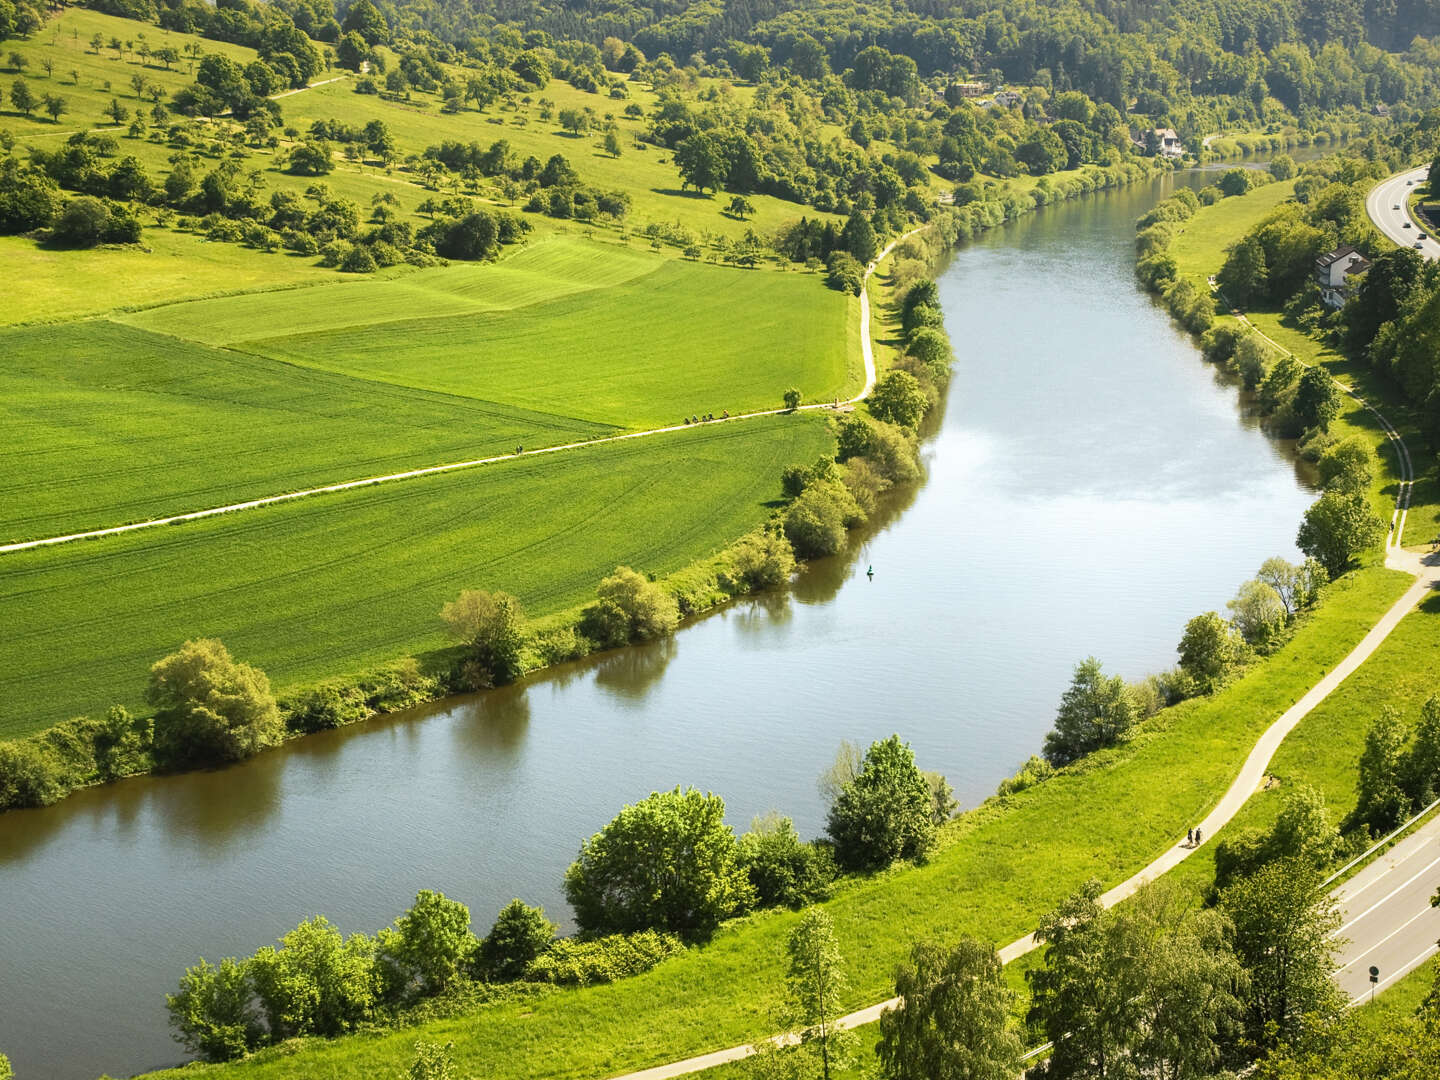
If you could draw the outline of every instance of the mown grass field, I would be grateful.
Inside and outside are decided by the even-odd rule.
[[[1215,697],[1171,709],[1129,744],[1092,757],[1085,768],[968,815],[952,828],[948,845],[925,867],[899,870],[851,886],[829,904],[850,974],[849,1007],[887,996],[894,967],[918,938],[966,933],[1004,943],[1029,931],[1042,913],[1092,875],[1113,885],[1176,841],[1222,792],[1260,731],[1344,655],[1409,583],[1403,574],[1370,567],[1338,582],[1327,602],[1276,657]],[[403,1068],[417,1038],[454,1043],[457,1064],[500,1080],[605,1076],[744,1041],[770,1032],[783,978],[783,940],[797,916],[773,911],[726,926],[713,942],[636,979],[513,1005],[502,1005],[408,1030],[331,1042],[317,1042],[222,1069],[199,1070],[251,1077],[291,1076],[301,1072],[338,1078],[367,1077]]]
[[[16,541],[111,525],[411,468],[584,440],[616,431],[674,424],[687,414],[779,407],[784,388],[797,384],[811,400],[847,396],[861,382],[861,366],[846,297],[807,274],[771,274],[676,262],[577,237],[536,244],[498,265],[456,265],[382,281],[362,279],[158,307],[123,318],[0,330],[0,347],[9,361],[0,375],[0,419],[10,436],[0,458],[13,464],[0,481],[0,537]],[[184,339],[190,338],[271,352],[272,358]],[[284,331],[292,336],[257,342],[239,339]]]
[[[752,272],[671,261],[636,281],[527,306],[523,311],[415,319],[272,337],[246,342],[245,349],[291,362],[466,397],[478,397],[619,426],[646,427],[680,423],[685,414],[779,408],[785,387],[798,386],[807,400],[830,400],[859,385],[847,369],[846,312],[851,300],[811,275]],[[298,314],[275,322],[304,325]]]
[[[1207,286],[1207,279],[1216,273],[1223,264],[1229,247],[1294,195],[1295,180],[1268,183],[1241,196],[1226,198],[1208,207],[1202,206],[1190,220],[1179,224],[1181,230],[1170,246],[1169,252],[1175,259],[1181,275],[1203,288]]]
[[[445,644],[438,609],[464,588],[503,589],[517,596],[533,617],[566,610],[588,601],[599,579],[621,563],[664,575],[711,554],[768,517],[784,465],[815,460],[832,443],[824,416],[801,414],[712,426],[331,496],[150,532],[6,556],[0,563],[0,608],[6,612],[7,631],[0,643],[0,738],[26,734],[72,715],[102,710],[112,702],[140,705],[149,665],[189,637],[220,636],[235,654],[266,669],[279,689],[427,651]]]

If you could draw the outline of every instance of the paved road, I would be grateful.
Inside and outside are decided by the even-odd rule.
[[[1372,221],[1381,232],[1401,246],[1411,247],[1418,242],[1422,245],[1419,250],[1428,260],[1440,259],[1440,241],[1432,234],[1424,241],[1418,241],[1420,232],[1430,232],[1410,216],[1407,206],[1406,197],[1426,182],[1427,168],[1419,168],[1387,179],[1372,189],[1366,201],[1367,211]]]
[[[783,408],[736,414],[725,419],[695,424],[674,425],[513,453],[447,463],[294,491],[127,524],[0,545],[0,555],[81,540],[95,539],[265,507],[321,494],[341,492],[388,483],[415,479],[535,456],[575,450],[621,441],[664,434],[698,430],[718,423],[735,422],[788,412]],[[869,395],[874,388],[877,376],[870,331],[871,317],[868,282],[879,263],[902,242],[925,227],[920,225],[892,241],[866,266],[865,284],[860,295],[860,331],[865,377],[864,385],[854,397],[843,402],[802,405],[799,409],[806,411],[854,405]]]
[[[1370,994],[1369,967],[1379,968],[1379,981],[1374,989],[1381,991],[1435,954],[1440,936],[1440,909],[1429,904],[1440,885],[1440,818],[1433,819],[1336,890],[1344,922],[1338,934],[1348,939],[1341,951],[1335,980],[1351,1000],[1365,1000]]]

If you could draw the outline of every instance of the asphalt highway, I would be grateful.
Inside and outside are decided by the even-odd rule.
[[[1426,240],[1419,240],[1420,234],[1431,232],[1410,216],[1407,206],[1406,198],[1426,182],[1427,168],[1419,168],[1387,179],[1372,189],[1367,199],[1367,211],[1374,224],[1388,237],[1401,246],[1412,247],[1419,242],[1421,246],[1417,249],[1426,259],[1440,259],[1440,241],[1431,233]]]
[[[1338,936],[1348,940],[1340,952],[1341,967],[1336,971],[1335,980],[1353,1002],[1368,999],[1372,989],[1369,967],[1378,967],[1377,993],[1436,954],[1440,930],[1440,909],[1429,904],[1440,885],[1440,818],[1434,818],[1336,890],[1344,920]]]

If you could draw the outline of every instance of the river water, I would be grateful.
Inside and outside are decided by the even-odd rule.
[[[184,1055],[165,1029],[164,995],[196,956],[245,955],[317,912],[348,930],[373,931],[403,912],[419,888],[437,888],[470,904],[479,932],[514,895],[567,917],[559,880],[580,843],[626,802],[681,782],[724,794],[735,827],[772,808],[792,815],[806,836],[824,828],[816,781],[843,738],[863,744],[897,731],[912,742],[922,767],[945,772],[965,805],[974,805],[1038,748],[1074,663],[1092,653],[1129,678],[1170,666],[1185,619],[1223,604],[1268,555],[1295,556],[1292,537],[1310,497],[1285,451],[1261,433],[1235,394],[1132,280],[1133,220],[1168,190],[1169,180],[1047,209],[958,249],[939,280],[945,320],[958,357],[945,411],[927,445],[928,478],[840,557],[810,570],[789,594],[737,605],[685,628],[670,641],[575,665],[513,688],[313,737],[222,772],[138,780],[80,793],[50,809],[0,815],[0,1043],[23,1080],[74,1080],[174,1063]]]

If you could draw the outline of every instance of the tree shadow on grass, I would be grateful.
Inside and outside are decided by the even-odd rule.
[[[706,194],[697,191],[685,190],[673,188],[650,188],[651,192],[659,195],[685,198],[695,200],[701,200],[714,201],[714,193]]]

